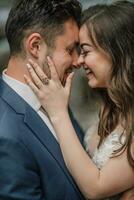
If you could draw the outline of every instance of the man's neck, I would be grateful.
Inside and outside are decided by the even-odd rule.
[[[22,59],[22,58],[18,56],[19,57],[15,56],[17,57],[11,57],[8,64],[6,74],[19,81],[25,83],[24,74],[26,74],[29,78],[29,74],[27,68],[27,61],[26,59]]]

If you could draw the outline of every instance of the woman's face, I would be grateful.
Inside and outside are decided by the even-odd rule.
[[[112,66],[112,62],[110,57],[103,49],[99,47],[95,47],[92,42],[91,38],[89,37],[88,30],[86,26],[87,25],[83,25],[80,30],[79,36],[80,40],[81,49],[81,53],[78,60],[78,64],[83,66],[84,70],[85,68],[86,75],[88,79],[88,83],[90,87],[95,88],[106,88],[108,87],[108,83],[110,79]]]

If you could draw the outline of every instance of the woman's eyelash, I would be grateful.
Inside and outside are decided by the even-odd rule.
[[[80,54],[82,55],[86,55],[91,51],[87,50],[89,51],[84,51],[82,50]]]

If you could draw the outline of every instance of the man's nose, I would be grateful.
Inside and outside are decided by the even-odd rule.
[[[77,51],[75,51],[73,55],[73,60],[72,64],[75,68],[79,69],[80,67],[78,64],[78,56],[79,58]]]

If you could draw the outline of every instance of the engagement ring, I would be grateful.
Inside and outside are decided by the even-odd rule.
[[[49,83],[49,79],[48,78],[44,78],[42,81],[44,85],[48,85]]]

